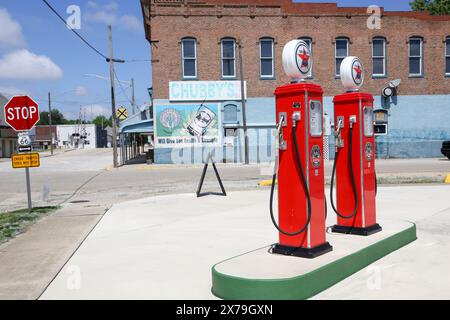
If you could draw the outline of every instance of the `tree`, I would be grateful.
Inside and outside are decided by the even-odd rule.
[[[106,116],[101,115],[99,116],[98,116],[92,120],[92,123],[103,129],[109,126],[111,126],[111,124],[110,120],[105,117]]]
[[[414,1],[410,3],[411,7],[413,11],[428,12],[433,15],[446,15],[450,14],[450,0],[414,0]]]
[[[63,114],[57,109],[52,109],[52,125],[57,125],[66,124],[67,122],[67,120],[65,119]],[[46,111],[40,113],[40,120],[38,123],[38,125],[49,125],[49,113]]]

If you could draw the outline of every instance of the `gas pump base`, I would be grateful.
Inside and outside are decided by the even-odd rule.
[[[298,257],[311,259],[315,258],[332,251],[333,247],[327,242],[322,245],[313,248],[307,249],[309,248],[293,247],[285,246],[278,244],[273,247],[272,253],[282,255]]]
[[[216,264],[212,268],[212,292],[217,298],[233,300],[298,300],[311,298],[391,253],[402,248],[417,239],[416,224],[406,221],[382,220],[383,232],[379,232],[369,237],[360,237],[356,242],[354,237],[347,237],[340,234],[328,232],[327,238],[333,245],[332,251],[315,259],[299,259],[295,257],[269,253],[273,246],[266,246],[227,259]]]
[[[382,231],[382,227],[378,224],[368,227],[364,228],[352,227],[342,226],[336,225],[331,228],[332,232],[334,233],[338,233],[350,235],[369,236]]]

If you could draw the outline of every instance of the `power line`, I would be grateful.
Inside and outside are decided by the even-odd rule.
[[[114,75],[120,87],[123,94],[126,98],[130,104],[131,105],[133,104],[132,101],[131,101],[126,93],[126,92],[122,84],[117,75],[116,71],[114,69]]]
[[[109,62],[109,57],[108,57],[97,49],[91,44],[74,29],[68,25],[66,21],[52,6],[47,0],[42,0],[53,13],[63,22],[66,27],[70,30],[82,41],[90,48],[108,62]],[[117,59],[113,59],[114,62],[124,63],[127,62],[131,63],[142,62],[151,62],[151,59],[133,59],[129,60]]]
[[[55,15],[64,23],[66,27],[67,27],[79,38],[89,47],[99,55],[108,61],[109,58],[98,50],[85,39],[75,30],[69,26],[64,18],[51,6],[47,0],[42,0]]]

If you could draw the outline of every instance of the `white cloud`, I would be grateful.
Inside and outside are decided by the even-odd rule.
[[[86,87],[80,85],[75,88],[75,94],[78,96],[84,96],[88,94],[88,91]]]
[[[0,47],[6,47],[10,48],[11,47],[16,48],[25,46],[25,41],[20,24],[16,21],[12,19],[11,15],[9,13],[6,9],[0,9]]]
[[[109,117],[109,116],[111,113],[110,107],[104,106],[106,105],[97,104],[94,104],[90,105],[86,105],[82,107],[86,113],[86,117],[91,120],[100,115],[105,115],[103,116]]]
[[[91,22],[109,24],[107,25],[114,24],[117,20],[117,15],[114,13],[109,12],[105,11],[98,11],[94,12],[88,12],[84,14],[84,17],[87,22]]]
[[[144,29],[143,24],[136,16],[130,15],[125,15],[120,18],[121,26],[122,27],[125,29],[133,31],[140,31]]]
[[[83,16],[86,22],[97,23],[102,23],[108,25],[114,25],[122,29],[132,31],[143,31],[143,25],[139,18],[133,15],[121,15],[119,12],[119,6],[116,2],[112,2],[104,5],[100,5],[93,1],[89,1],[87,4],[88,9],[85,12]]]
[[[10,98],[17,95],[30,95],[30,93],[26,90],[14,87],[0,87],[0,93],[7,97],[8,98]]]
[[[87,4],[88,7],[92,8],[96,8],[98,6],[96,2],[92,1],[88,1]]]
[[[63,73],[59,66],[56,65],[51,59],[46,56],[34,54],[24,49],[19,50],[7,54],[0,59],[0,78],[9,79],[32,80],[53,80],[61,78]]]

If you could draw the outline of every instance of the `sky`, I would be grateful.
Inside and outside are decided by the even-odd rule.
[[[52,107],[60,110],[69,119],[78,119],[81,110],[88,121],[98,115],[111,116],[109,77],[109,67],[105,60],[79,40],[45,4],[42,0],[0,0],[0,92],[8,97],[18,94],[27,94],[38,102],[42,111],[48,108],[47,92],[52,92]],[[76,30],[98,50],[108,56],[108,24],[113,26],[114,57],[127,60],[150,60],[150,46],[145,38],[140,0],[47,0],[65,19],[73,17],[73,11],[68,11],[72,5],[80,7],[80,29]],[[122,87],[116,84],[117,106],[130,106],[131,92],[130,79],[134,77],[136,101],[139,106],[150,100],[147,90],[151,85],[151,63],[147,61],[116,64],[116,75],[122,81]],[[384,6],[386,10],[409,10],[409,0],[388,1],[384,0],[337,0],[339,6],[364,6],[375,5]],[[315,0],[294,2],[325,2]]]

